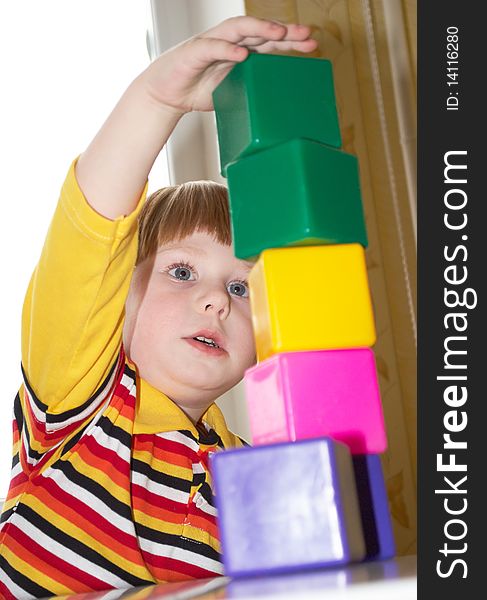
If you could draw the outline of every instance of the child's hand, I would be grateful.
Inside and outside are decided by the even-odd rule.
[[[213,109],[212,92],[237,62],[242,62],[248,55],[249,51],[264,53],[295,50],[305,53],[316,49],[317,42],[309,37],[311,28],[294,24],[284,25],[248,16],[241,16],[228,19],[211,29],[187,40],[162,54],[138,77],[143,82],[150,97],[162,106],[178,114],[195,110],[208,111]]]
[[[212,92],[236,63],[244,61],[250,51],[263,52],[296,50],[305,53],[315,49],[318,42],[309,38],[310,29],[305,26],[280,24],[247,16],[242,16],[226,20],[215,27],[172,48],[153,61],[129,86],[93,140],[77,162],[75,173],[79,184],[90,205],[100,214],[110,219],[129,214],[134,210],[153,164],[182,115],[193,110],[208,111],[213,109]]]

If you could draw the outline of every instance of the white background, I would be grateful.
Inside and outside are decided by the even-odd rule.
[[[0,404],[0,498],[6,496],[11,458],[11,421],[13,401],[20,383],[20,321],[23,298],[29,279],[42,247],[43,240],[63,182],[71,161],[85,149],[128,85],[150,62],[146,47],[146,31],[149,24],[149,0],[1,0],[0,5],[0,170],[1,216],[0,252],[2,267],[0,318],[2,380]],[[162,152],[150,177],[150,191],[168,184],[165,156]]]

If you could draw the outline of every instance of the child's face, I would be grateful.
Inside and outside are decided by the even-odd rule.
[[[198,231],[180,240],[160,246],[157,253],[139,264],[135,271],[126,307],[126,318],[124,330],[124,343],[127,354],[137,366],[141,377],[171,398],[196,422],[211,402],[238,382],[243,376],[245,370],[255,362],[255,349],[251,321],[247,279],[252,264],[235,258],[232,246],[221,245],[209,234]],[[195,338],[201,336],[215,341],[219,349]]]

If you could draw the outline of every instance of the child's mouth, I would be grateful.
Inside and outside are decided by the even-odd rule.
[[[195,341],[199,341],[213,347],[218,348],[220,347],[218,345],[213,339],[209,338],[205,338],[204,336],[198,336],[193,338]]]
[[[199,351],[210,355],[217,356],[223,356],[227,352],[213,341],[208,338],[202,338],[202,336],[192,338],[184,338],[189,344]]]

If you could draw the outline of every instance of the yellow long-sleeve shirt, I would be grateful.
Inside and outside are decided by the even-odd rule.
[[[170,399],[137,376],[136,367],[126,359],[121,344],[125,301],[137,253],[137,215],[145,199],[147,185],[133,214],[111,221],[97,214],[87,203],[75,179],[75,160],[68,172],[40,259],[29,285],[24,306],[22,328],[22,359],[24,380],[15,403],[13,462],[11,484],[0,522],[0,598],[28,598],[210,576],[221,573],[219,545],[208,464],[209,454],[222,448],[242,445],[240,440],[228,430],[220,410],[213,404],[202,418],[207,433],[202,433]]]

